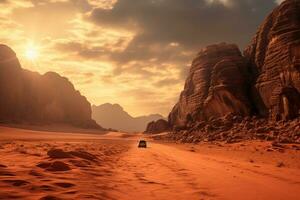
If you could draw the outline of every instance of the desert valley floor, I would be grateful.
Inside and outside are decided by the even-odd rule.
[[[114,199],[118,200],[149,199],[187,199],[191,200],[226,199],[263,200],[267,199],[278,200],[294,200],[299,199],[300,183],[300,148],[296,145],[287,145],[280,148],[272,148],[272,144],[265,142],[245,142],[233,144],[220,144],[222,143],[196,145],[170,144],[152,141],[149,137],[149,149],[137,149],[137,142],[143,135],[133,135],[118,133],[97,134],[35,131],[0,126],[0,199],[6,200],[13,199],[31,200],[36,199],[52,200],[65,199]]]

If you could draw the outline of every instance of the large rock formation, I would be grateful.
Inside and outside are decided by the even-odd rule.
[[[15,53],[8,47],[4,45],[0,45],[0,99],[1,97],[0,106],[0,121],[7,120],[11,120],[19,118],[21,114],[25,108],[22,97],[23,97],[25,92],[23,88],[24,81],[21,67]],[[15,110],[18,112],[13,112]]]
[[[201,51],[193,62],[183,91],[178,102],[173,109],[169,116],[169,122],[175,132],[163,137],[187,142],[220,140],[233,141],[244,139],[259,139],[294,142],[300,142],[300,0],[286,0],[271,13],[260,27],[253,40],[242,56],[235,45],[222,44],[209,46]]]
[[[4,45],[0,45],[0,95],[1,99],[0,104],[0,122],[17,123],[23,122],[26,123],[42,124],[53,123],[64,123],[86,128],[101,128],[91,118],[91,106],[87,99],[78,92],[75,89],[71,82],[67,79],[54,72],[49,72],[43,75],[22,69],[15,53],[8,47]]]
[[[296,0],[286,0],[270,14],[261,26],[253,40],[252,44],[245,50],[245,55],[249,61],[249,66],[253,75],[253,98],[257,107],[257,109],[262,116],[277,120],[284,119],[284,120],[296,118],[299,114],[300,108],[300,1]]]
[[[160,120],[149,122],[151,123],[148,123],[146,130],[144,133],[149,134],[154,134],[159,133],[166,132],[171,130],[168,121],[167,121],[163,119],[158,119]]]
[[[234,114],[242,116],[246,116],[251,113],[250,104],[246,93],[248,85],[246,73],[247,71],[245,61],[236,45],[222,43],[217,45],[212,45],[200,51],[197,57],[193,62],[183,91],[180,96],[179,102],[175,106],[169,116],[169,122],[174,127],[184,127],[191,126],[198,121],[208,120],[212,118],[218,118],[230,114]]]
[[[154,114],[146,116],[144,116],[134,117],[127,113],[120,105],[116,104],[113,104],[108,103],[97,106],[92,106],[92,117],[100,124],[104,127],[107,128],[111,128],[127,132],[143,132],[146,128],[147,124],[152,121],[160,119],[163,119],[164,117],[158,114]]]

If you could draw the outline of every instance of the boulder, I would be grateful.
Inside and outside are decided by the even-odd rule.
[[[150,122],[147,126],[146,131],[143,133],[154,134],[155,134],[169,131],[170,129],[169,123],[167,121],[163,119],[158,119],[160,120]]]

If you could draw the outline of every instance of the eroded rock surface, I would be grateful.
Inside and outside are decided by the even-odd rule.
[[[271,13],[262,24],[250,45],[245,49],[243,57],[235,45],[221,44],[209,46],[201,51],[193,62],[183,91],[180,96],[180,100],[174,107],[169,116],[169,122],[174,132],[164,136],[157,136],[184,142],[215,141],[225,141],[230,142],[251,139],[274,140],[280,142],[300,142],[300,63],[300,0],[286,0]]]
[[[179,102],[175,106],[169,116],[169,123],[174,127],[187,127],[192,126],[195,122],[224,116],[228,114],[234,114],[242,116],[247,116],[251,113],[250,106],[246,92],[247,88],[246,63],[237,46],[232,44],[220,43],[222,44],[208,46],[208,47],[201,50],[196,58],[193,62],[183,91],[180,96]]]
[[[286,0],[270,14],[260,27],[250,46],[245,51],[245,56],[249,62],[249,66],[254,76],[253,83],[253,98],[257,107],[257,109],[262,116],[278,120],[286,120],[293,119],[299,116],[300,106],[300,1],[296,0]]]

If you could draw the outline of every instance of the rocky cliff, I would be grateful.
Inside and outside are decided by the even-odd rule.
[[[192,63],[191,69],[178,102],[174,107],[169,116],[169,123],[175,132],[165,137],[186,142],[221,140],[232,141],[242,139],[260,139],[295,142],[300,142],[300,0],[286,0],[269,15],[260,27],[251,43],[241,55],[237,46],[223,43],[209,46],[200,51],[196,58]]]
[[[248,82],[246,63],[237,46],[232,44],[221,43],[221,44],[208,46],[199,52],[196,58],[193,62],[183,91],[180,96],[179,102],[175,106],[169,116],[169,122],[174,127],[185,128],[193,125],[195,122],[208,120],[214,118],[218,118],[230,114],[234,114],[242,116],[247,116],[251,114],[251,109],[247,94]]]
[[[17,57],[15,53],[8,47],[4,45],[0,45],[0,95],[1,99],[0,104],[0,121],[10,123],[30,123],[37,124],[64,123],[85,128],[101,128],[91,118],[91,106],[87,99],[79,93],[68,79],[62,77],[58,74],[53,72],[49,72],[43,75],[37,73],[22,69]]]
[[[300,106],[300,21],[300,1],[296,0],[286,0],[268,16],[259,29],[251,44],[245,51],[244,54],[248,61],[248,65],[252,73],[253,78],[252,82],[253,94],[252,96],[255,101],[255,105],[260,115],[277,120],[284,120],[293,119],[299,116]]]

